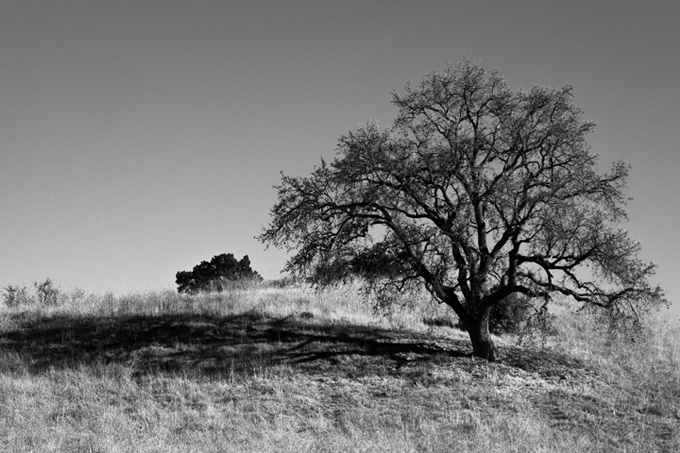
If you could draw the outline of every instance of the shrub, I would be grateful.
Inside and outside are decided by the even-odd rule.
[[[517,294],[513,294],[505,299],[493,308],[490,315],[489,326],[490,331],[495,334],[507,333],[512,334],[516,334],[520,333],[528,326],[530,317],[534,309],[530,302],[527,298]]]
[[[28,293],[26,286],[11,285],[7,285],[4,289],[4,293],[3,298],[6,305],[10,307],[27,304],[31,302],[31,297]]]
[[[36,303],[43,306],[57,305],[59,301],[59,291],[54,285],[50,278],[42,282],[33,282],[34,293],[29,292],[28,288],[24,286],[14,285],[7,285],[4,289],[4,293],[3,297],[6,305],[12,307]]]
[[[55,287],[52,281],[48,278],[42,283],[37,282],[33,283],[36,290],[36,299],[39,304],[44,306],[51,305],[57,305],[59,292]]]

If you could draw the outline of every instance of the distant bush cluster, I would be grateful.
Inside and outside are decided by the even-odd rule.
[[[178,286],[178,292],[193,294],[201,292],[208,292],[215,291],[220,292],[247,284],[253,282],[258,282],[262,281],[262,277],[255,271],[251,267],[249,258],[246,254],[239,262],[232,253],[214,256],[209,262],[203,261],[194,267],[192,271],[180,271],[176,273],[176,283]]]
[[[59,296],[59,291],[49,278],[42,282],[34,282],[32,291],[25,286],[13,285],[7,285],[4,289],[3,299],[5,304],[10,307],[22,305],[37,304],[44,306],[52,306],[58,304]]]

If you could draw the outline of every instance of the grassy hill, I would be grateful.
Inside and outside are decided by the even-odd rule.
[[[611,334],[560,304],[553,334],[519,347],[512,336],[497,337],[501,360],[491,364],[472,358],[467,334],[445,326],[453,321],[448,310],[425,301],[398,307],[388,314],[375,314],[350,286],[319,293],[303,288],[260,288],[191,297],[166,292],[120,295],[90,295],[77,291],[61,293],[56,304],[25,303],[10,307],[0,304],[0,451],[23,452],[473,452],[680,452],[680,321],[654,317],[636,338]]]

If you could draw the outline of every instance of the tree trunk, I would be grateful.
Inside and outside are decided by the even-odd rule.
[[[475,356],[492,362],[496,360],[497,351],[489,331],[489,323],[490,309],[487,309],[478,314],[478,316],[471,320],[467,328],[471,341],[473,349],[473,355]]]

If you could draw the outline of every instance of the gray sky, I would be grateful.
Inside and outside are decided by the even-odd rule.
[[[657,278],[673,300],[680,300],[680,279],[676,275],[680,244],[674,232],[680,220],[680,88],[680,23],[680,1],[638,1],[306,1],[0,1],[0,11],[0,285],[25,284],[49,277],[60,286],[112,291],[174,288],[174,274],[220,253],[249,254],[254,268],[270,279],[277,276],[286,258],[281,251],[267,250],[253,238],[267,222],[280,173],[307,175],[322,156],[333,157],[338,137],[371,119],[389,125],[397,111],[390,103],[390,91],[466,57],[488,68],[498,68],[513,87],[575,85],[576,103],[598,127],[589,140],[605,171],[619,158],[634,165],[629,180],[629,230],[643,245],[643,258],[658,262]]]

